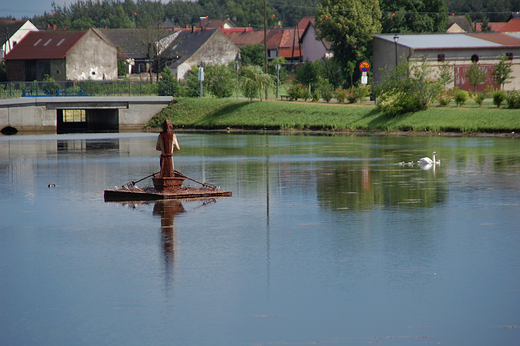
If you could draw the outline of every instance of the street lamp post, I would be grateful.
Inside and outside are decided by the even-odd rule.
[[[198,79],[200,82],[200,98],[203,98],[203,88],[204,74],[204,70],[203,66],[204,66],[203,62],[201,61],[198,73]]]
[[[395,55],[396,67],[397,69],[398,61],[398,52],[397,54],[398,46],[399,37],[396,33],[393,38],[393,39],[395,43]]]

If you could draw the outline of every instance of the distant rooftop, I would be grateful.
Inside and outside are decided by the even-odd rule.
[[[398,44],[409,48],[422,50],[429,49],[455,49],[484,48],[497,48],[507,46],[520,47],[520,37],[512,34],[492,33],[453,34],[442,33],[438,34],[404,34],[398,34]],[[380,34],[374,36],[387,41],[394,42],[393,38],[395,34]]]

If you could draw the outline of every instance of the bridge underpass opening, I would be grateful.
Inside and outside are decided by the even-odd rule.
[[[57,109],[57,134],[68,133],[92,133],[115,132],[119,132],[119,113],[118,109]]]

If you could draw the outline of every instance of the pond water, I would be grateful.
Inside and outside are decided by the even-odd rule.
[[[232,192],[234,197],[202,200],[137,203],[104,202],[103,192],[158,171],[158,154],[155,150],[156,134],[101,134],[0,137],[0,345],[303,345],[319,343],[363,345],[371,343],[386,345],[520,345],[520,143],[514,139],[415,137],[351,137],[208,134],[177,134],[181,149],[175,157],[175,168],[193,179],[214,184]],[[429,169],[397,164],[429,156],[435,150],[441,165]],[[137,185],[151,185],[148,178]]]

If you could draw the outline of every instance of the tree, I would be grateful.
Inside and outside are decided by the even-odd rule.
[[[249,98],[251,100],[259,96],[262,101],[262,95],[261,91],[265,90],[266,88],[274,86],[274,82],[271,76],[265,73],[260,66],[246,66],[242,68],[242,76],[240,80],[241,89],[245,97]]]
[[[234,23],[241,27],[246,27],[251,26],[257,28],[263,28],[264,18],[264,0],[242,0],[240,1],[227,1],[225,5],[226,14],[232,19]],[[267,5],[267,14],[268,27],[272,27],[275,19],[271,15],[277,13]]]
[[[243,65],[252,65],[263,66],[265,61],[265,49],[263,44],[256,44],[252,45],[248,45],[241,48],[241,57]]]
[[[448,24],[447,7],[443,0],[416,0],[412,1],[402,0],[382,0],[380,5],[381,11],[385,14],[382,19],[382,32],[387,33],[401,33],[410,32],[414,33],[429,32],[444,32]]]
[[[468,78],[468,82],[473,86],[474,90],[475,92],[476,90],[477,85],[478,85],[484,82],[486,77],[487,76],[485,71],[479,69],[477,62],[472,62],[472,63],[469,68],[465,75],[466,78]]]
[[[160,74],[161,80],[158,86],[158,94],[162,96],[176,96],[178,88],[178,82],[175,76],[169,67],[164,67],[163,71]]]
[[[324,77],[326,72],[324,66],[318,60],[311,62],[309,60],[298,66],[295,72],[295,78],[296,82],[300,83],[305,86],[311,85],[314,86],[318,81],[320,77]]]
[[[278,76],[278,72],[276,69],[276,64],[280,65],[279,75],[280,77],[280,82],[284,82],[289,76],[288,72],[284,66],[286,62],[285,58],[281,57],[276,57],[268,63],[269,74],[270,74],[275,81]]]
[[[187,77],[184,82],[183,82],[186,88],[186,96],[189,97],[200,97],[200,82],[198,79],[198,67],[199,66],[193,65],[190,70]],[[204,88],[204,83],[203,86]]]
[[[376,87],[377,103],[378,109],[389,115],[395,116],[401,114],[423,110],[426,110],[437,96],[444,90],[444,81],[440,78],[436,78],[436,70],[423,59],[421,63],[411,63],[406,60],[402,62]]]
[[[204,86],[210,93],[219,98],[231,97],[235,87],[234,71],[227,66],[223,65],[205,65],[205,77]]]
[[[502,89],[504,89],[504,85],[511,79],[513,78],[512,73],[512,64],[508,56],[504,54],[500,57],[500,61],[496,64],[495,63],[495,68],[492,74],[493,79],[500,84]]]
[[[355,65],[364,60],[371,61],[373,36],[381,32],[381,13],[378,0],[324,0],[318,6],[316,14],[316,26],[319,32],[318,39],[325,39],[332,43],[332,50],[334,54],[334,59],[339,63],[344,75],[348,75],[348,62],[354,62]],[[356,71],[357,75],[361,72]]]

